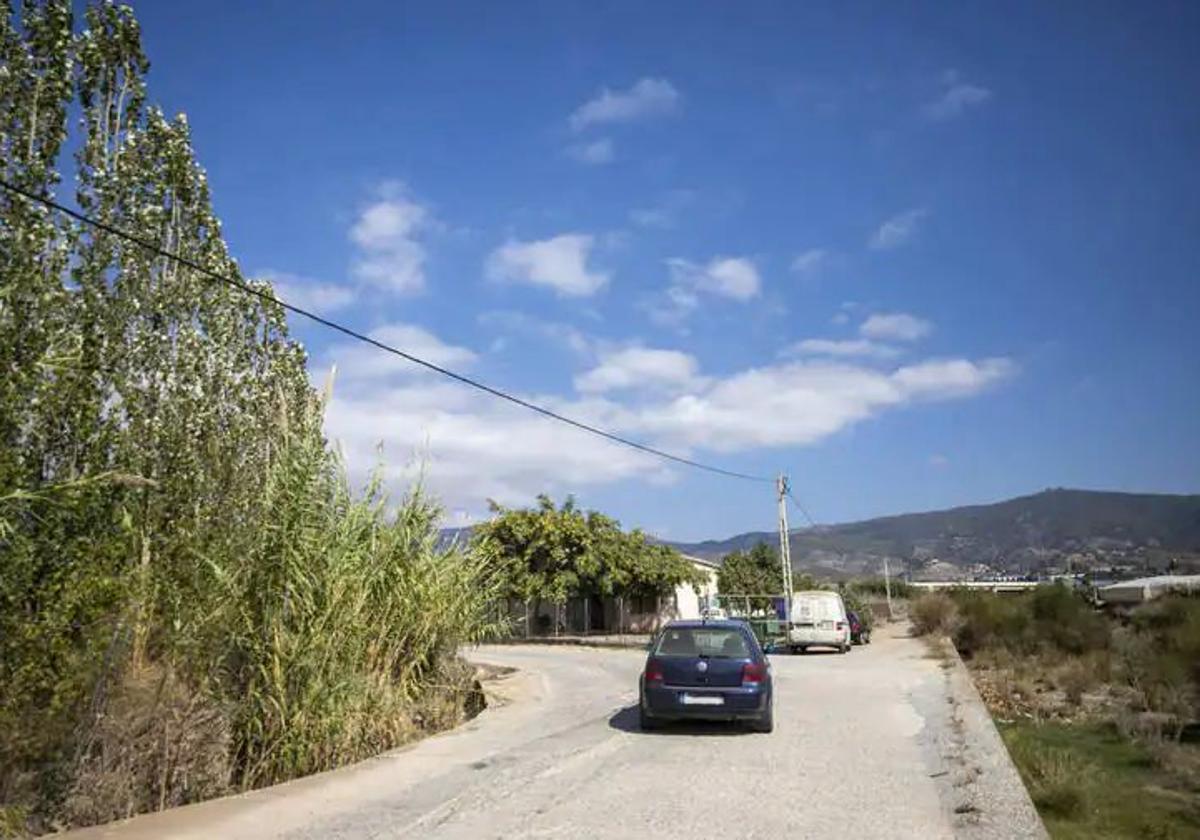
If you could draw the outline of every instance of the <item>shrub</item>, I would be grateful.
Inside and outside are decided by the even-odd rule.
[[[63,818],[69,825],[91,825],[148,811],[181,805],[227,793],[233,770],[230,725],[226,712],[210,695],[192,688],[159,664],[127,671],[121,677],[103,715],[90,732],[73,775],[63,809]]]
[[[1016,653],[1030,655],[1046,650],[1076,655],[1107,648],[1110,641],[1109,621],[1090,606],[1076,593],[1057,583],[1015,596],[963,590],[951,594],[962,617],[954,635],[955,646],[966,656],[981,650],[1002,647]]]
[[[1013,652],[1029,653],[1033,647],[1029,632],[1029,616],[1021,597],[1003,596],[980,592],[960,591],[952,596],[961,617],[953,636],[956,647],[967,657],[979,651],[994,648],[1004,648]]]
[[[912,604],[910,615],[914,629],[919,635],[950,634],[958,623],[958,609],[950,596],[941,592],[932,592],[923,595]]]
[[[1093,657],[1085,659],[1081,658],[1072,658],[1056,671],[1054,678],[1055,683],[1064,692],[1067,702],[1075,706],[1080,705],[1084,693],[1097,684],[1104,678],[1100,663]]]
[[[1107,619],[1088,604],[1077,594],[1060,583],[1049,586],[1037,587],[1030,596],[1030,609],[1039,641],[1048,643],[1066,653],[1079,654],[1108,647],[1110,636],[1110,627]]]
[[[1186,722],[1200,716],[1200,599],[1193,597],[1169,596],[1139,607],[1133,611],[1128,627],[1122,629],[1116,636],[1116,647],[1122,680],[1135,691],[1143,709],[1167,715],[1175,721],[1174,734],[1177,738]]]

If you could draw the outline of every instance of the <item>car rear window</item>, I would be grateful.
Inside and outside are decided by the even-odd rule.
[[[735,628],[703,627],[705,628],[668,628],[661,636],[655,650],[655,655],[666,657],[748,658],[751,654],[746,634]]]

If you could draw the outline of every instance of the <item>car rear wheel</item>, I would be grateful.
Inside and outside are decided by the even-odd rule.
[[[773,703],[761,718],[755,720],[750,724],[753,731],[764,733],[772,733],[774,724],[773,721]]]
[[[642,731],[649,731],[659,729],[662,725],[662,721],[648,716],[644,708],[639,703],[639,726]]]

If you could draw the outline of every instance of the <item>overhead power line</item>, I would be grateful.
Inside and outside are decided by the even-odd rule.
[[[675,463],[727,477],[758,482],[772,483],[775,479],[730,470],[696,461],[649,446],[564,415],[433,363],[279,298],[263,290],[205,267],[190,259],[165,249],[153,242],[95,219],[47,198],[0,179],[0,186],[11,193],[58,211],[82,223],[127,241],[155,254],[183,265],[214,281],[221,282],[247,293],[277,304],[287,310],[356,340],[370,345],[463,384],[541,415],[610,441]]]
[[[812,528],[816,528],[817,524],[813,518],[806,509],[793,494],[789,485],[786,490],[786,494],[787,496],[807,521]]]

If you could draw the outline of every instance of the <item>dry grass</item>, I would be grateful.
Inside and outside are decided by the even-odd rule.
[[[61,816],[68,825],[91,825],[213,797],[228,792],[233,771],[230,724],[226,712],[209,697],[193,690],[164,667],[156,665],[131,670],[123,676],[103,715],[97,721],[82,748]]]
[[[958,609],[952,598],[947,594],[940,592],[931,592],[921,596],[911,604],[909,614],[915,632],[919,635],[948,635],[954,631],[958,620]]]

